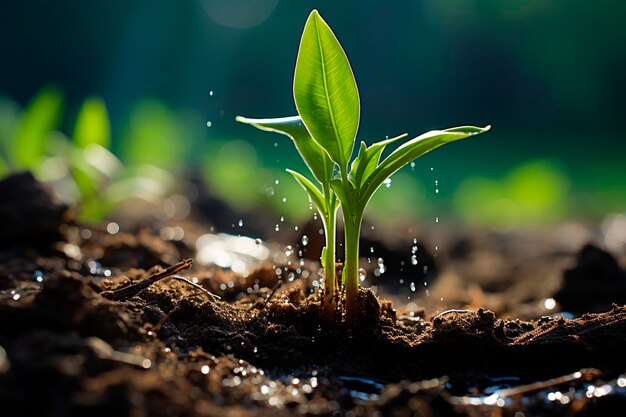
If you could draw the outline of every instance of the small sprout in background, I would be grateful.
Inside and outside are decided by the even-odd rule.
[[[64,99],[62,92],[55,86],[44,86],[23,110],[8,99],[0,99],[0,176],[21,170],[31,170],[39,180],[49,183],[61,199],[70,204],[79,205],[79,217],[85,221],[99,221],[121,203],[130,199],[140,198],[149,201],[160,201],[174,184],[173,175],[153,165],[134,166],[124,165],[111,151],[111,131],[108,113],[104,101],[98,97],[91,97],[85,100],[77,116],[71,139],[60,131]],[[139,142],[135,136],[129,136],[125,142]]]
[[[316,10],[313,10],[306,23],[301,39],[294,76],[294,99],[299,116],[280,119],[249,119],[238,117],[238,121],[251,124],[261,129],[275,131],[291,137],[318,184],[318,186],[301,174],[289,171],[305,190],[325,222],[326,248],[322,255],[322,263],[327,274],[325,282],[325,294],[335,293],[334,279],[328,279],[335,269],[329,266],[334,257],[335,212],[338,200],[341,205],[344,219],[345,245],[345,262],[342,278],[345,294],[346,322],[350,327],[357,323],[359,310],[358,299],[359,277],[358,254],[360,231],[365,208],[373,195],[394,173],[420,156],[442,145],[488,131],[489,127],[482,128],[469,126],[428,132],[404,143],[380,161],[386,146],[405,138],[405,134],[369,145],[361,141],[357,156],[352,159],[360,118],[360,102],[356,81],[345,53],[332,31]],[[334,252],[331,262],[329,254],[331,248]]]

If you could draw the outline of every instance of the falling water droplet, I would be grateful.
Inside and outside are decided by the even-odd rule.
[[[259,246],[262,244],[262,240],[258,238],[256,240],[255,238],[255,243],[258,247]]]
[[[386,269],[385,267],[383,258],[378,258],[377,261],[378,268],[380,273],[382,274],[385,273]]]
[[[386,178],[383,183],[384,183],[384,185],[388,188],[390,188],[391,184],[391,178]]]
[[[417,291],[416,290],[416,286],[414,282],[411,282],[410,285],[410,290],[413,292]]]
[[[214,95],[214,91],[212,90],[210,91],[209,92],[209,96],[213,96]]]
[[[365,269],[361,268],[360,267],[358,272],[359,274],[359,278],[360,282],[362,282],[364,281],[366,277],[366,273]]]
[[[277,233],[280,229],[280,228],[279,224],[276,224],[274,229]]]
[[[411,261],[412,265],[416,265],[418,264],[418,260],[416,255],[412,255],[411,257]]]
[[[303,235],[301,241],[303,246],[307,246],[309,241],[309,239],[307,235]]]
[[[243,220],[244,219],[240,219],[238,222],[238,226],[241,227],[242,227],[244,223]]]
[[[212,123],[211,121],[207,121],[206,125],[208,128],[212,127]]]

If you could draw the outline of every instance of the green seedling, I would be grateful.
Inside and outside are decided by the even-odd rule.
[[[431,131],[407,141],[381,160],[383,152],[387,146],[408,136],[402,135],[369,145],[361,141],[356,158],[352,158],[360,117],[360,102],[358,90],[347,56],[330,28],[315,9],[307,21],[302,35],[295,68],[293,92],[295,103],[299,116],[285,119],[240,120],[268,130],[275,130],[292,137],[300,153],[318,182],[317,186],[300,174],[291,171],[316,205],[326,208],[322,203],[329,198],[337,198],[341,204],[344,220],[345,246],[345,262],[342,277],[345,294],[346,322],[351,326],[357,323],[359,310],[358,297],[358,255],[360,232],[363,216],[368,203],[373,195],[390,176],[415,159],[442,145],[488,131],[490,126],[484,128],[467,126]],[[298,140],[281,125],[281,121],[295,123],[289,127],[290,132],[298,127]],[[330,271],[329,265],[325,264],[325,271]],[[335,234],[327,229],[327,242],[329,234]],[[326,279],[326,285],[331,285]]]

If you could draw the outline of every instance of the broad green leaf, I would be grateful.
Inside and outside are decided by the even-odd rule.
[[[445,144],[473,136],[488,131],[490,126],[483,128],[469,126],[440,130],[431,131],[417,137],[403,144],[383,160],[380,164],[365,182],[361,202],[362,205],[366,204],[377,189],[382,185],[384,181],[394,173],[415,159],[436,148]]]
[[[377,142],[368,147],[362,142],[357,158],[353,162],[351,169],[351,174],[359,188],[376,168],[378,165],[380,157],[386,146],[409,135],[406,133],[392,138]]]
[[[265,119],[253,119],[237,116],[236,119],[239,122],[249,124],[259,129],[267,131],[276,132],[290,137],[309,169],[320,183],[324,184],[331,180],[334,164],[325,152],[312,138],[299,116]]]
[[[298,112],[315,141],[326,151],[332,160],[344,169],[350,159],[359,123],[360,104],[356,81],[345,53],[332,31],[316,10],[313,10],[306,23],[301,40],[294,77],[294,98]]]
[[[75,127],[73,139],[75,145],[81,148],[84,148],[91,144],[96,144],[108,149],[110,146],[110,123],[105,103],[100,97],[91,97],[85,101],[78,115]]]
[[[301,174],[295,171],[288,169],[286,171],[292,175],[295,179],[308,194],[312,202],[320,213],[326,213],[327,209],[325,201],[323,195],[313,183]]]
[[[24,111],[15,135],[13,152],[15,163],[20,168],[31,168],[37,163],[38,158],[46,154],[46,142],[48,135],[58,127],[60,121],[63,103],[63,96],[60,90],[54,87],[49,86],[41,89],[28,105]]]

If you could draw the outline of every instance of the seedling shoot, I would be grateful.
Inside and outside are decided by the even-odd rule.
[[[342,283],[345,300],[345,320],[348,326],[357,325],[359,318],[359,270],[358,259],[361,224],[368,202],[381,185],[396,172],[417,158],[442,145],[486,132],[491,127],[464,126],[428,132],[407,141],[383,158],[382,154],[387,146],[406,138],[406,134],[368,145],[361,140],[356,156],[353,158],[360,118],[360,102],[357,84],[346,54],[332,31],[317,10],[313,10],[307,20],[301,38],[294,74],[293,93],[298,116],[274,119],[252,119],[237,117],[238,121],[250,124],[260,129],[278,132],[290,137],[309,169],[313,179],[292,170],[287,170],[305,190],[323,220],[326,243],[321,260],[325,273],[323,314],[328,322],[333,320],[337,302],[335,267],[336,212],[340,204],[344,220],[345,246],[345,262],[342,274]]]

